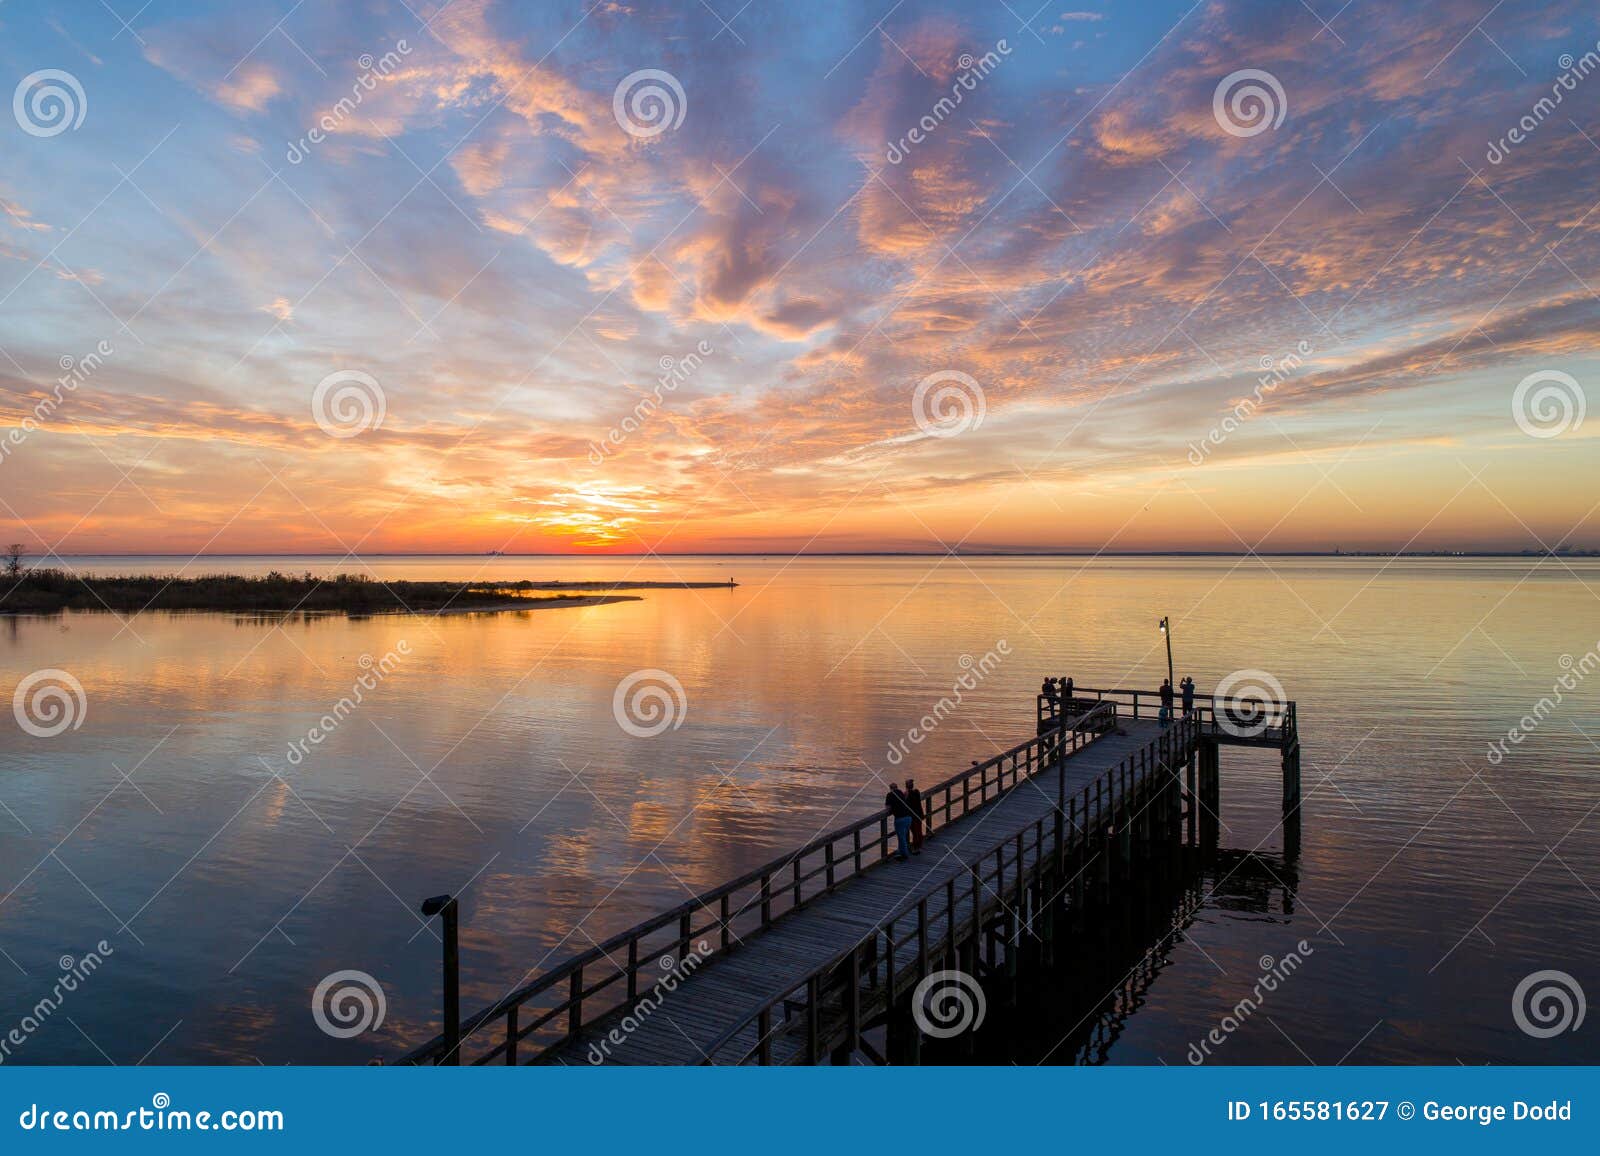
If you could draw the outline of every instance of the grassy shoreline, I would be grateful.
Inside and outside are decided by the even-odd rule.
[[[138,612],[148,609],[241,612],[373,613],[508,611],[585,606],[638,599],[621,591],[652,589],[732,588],[733,582],[542,582],[380,581],[363,575],[343,574],[322,578],[273,572],[257,577],[227,574],[200,575],[193,577],[133,575],[82,576],[61,569],[36,569],[0,577],[0,614],[45,614],[71,610]]]

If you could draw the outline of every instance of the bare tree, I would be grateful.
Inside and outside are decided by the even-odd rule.
[[[5,566],[6,574],[11,577],[19,577],[22,571],[22,563],[24,548],[24,543],[12,543],[6,549],[6,561]]]

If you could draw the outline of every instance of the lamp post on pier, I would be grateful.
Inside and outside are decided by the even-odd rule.
[[[1170,626],[1168,616],[1163,616],[1159,623],[1159,629],[1165,638],[1168,669],[1169,673],[1168,684],[1176,687],[1172,655]]]

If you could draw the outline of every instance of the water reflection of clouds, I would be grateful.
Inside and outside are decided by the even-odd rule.
[[[186,1021],[158,1056],[355,1061],[424,1035],[438,1017],[438,943],[416,927],[416,901],[476,879],[463,896],[464,999],[473,1008],[498,996],[570,931],[558,959],[881,803],[873,756],[944,692],[961,653],[982,654],[1002,632],[1017,651],[894,775],[932,782],[1030,731],[1032,698],[1043,672],[1117,685],[1156,682],[1164,671],[1150,606],[1173,610],[1180,668],[1211,676],[1252,664],[1272,670],[1304,705],[1308,810],[1297,911],[1270,915],[1314,928],[1319,916],[1358,948],[1303,1010],[1309,1024],[1339,1025],[1350,1007],[1378,1008],[1358,961],[1395,989],[1373,1016],[1497,999],[1503,959],[1560,945],[1574,958],[1600,955],[1581,889],[1552,861],[1495,907],[1583,811],[1593,750],[1567,725],[1542,728],[1537,761],[1490,775],[1456,796],[1487,734],[1501,733],[1562,651],[1590,596],[1577,582],[1541,579],[1495,609],[1484,640],[1467,629],[1528,571],[1528,563],[1393,564],[1373,583],[1380,562],[1270,559],[1295,590],[1258,562],[1151,560],[814,560],[790,566],[718,559],[746,581],[737,603],[662,591],[624,607],[441,619],[415,631],[392,619],[241,624],[223,615],[141,615],[138,641],[108,615],[8,622],[7,670],[56,665],[80,674],[92,701],[83,730],[7,749],[0,795],[30,826],[0,840],[0,945],[31,969],[106,926],[108,914],[53,862],[23,876],[119,782],[111,763],[128,770],[166,815],[123,786],[72,834],[60,857],[123,918],[146,905],[104,986],[85,993],[83,1026],[92,1033],[169,1009]],[[390,1003],[382,1038],[345,1046],[317,1032],[307,1008],[311,988],[336,967],[361,967],[384,980]],[[648,741],[622,734],[609,713],[616,681],[646,664],[675,672],[691,696],[685,727]],[[361,653],[382,654],[403,633],[418,649],[302,767],[288,768],[277,754],[347,688]],[[1276,823],[1275,766],[1232,752],[1224,761],[1225,818],[1247,848]],[[1216,958],[1260,956],[1256,886],[1229,883],[1197,927],[1197,942]],[[1209,1000],[1213,967],[1197,955],[1152,990]],[[1582,875],[1596,868],[1582,829],[1559,852]],[[1498,948],[1472,934],[1427,982],[1415,981],[1483,918]],[[556,573],[556,562],[496,559],[519,576]],[[1592,703],[1573,702],[1571,720],[1600,734]],[[1333,615],[1343,646],[1316,632]],[[1032,613],[1037,639],[1006,616]],[[53,1036],[36,1045],[79,1058]]]

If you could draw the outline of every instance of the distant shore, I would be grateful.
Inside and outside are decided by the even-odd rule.
[[[342,574],[322,578],[273,572],[260,576],[217,574],[192,577],[135,575],[83,576],[62,569],[34,569],[0,578],[0,614],[48,614],[67,610],[137,612],[149,609],[261,613],[343,613],[347,614],[500,612],[593,606],[640,599],[623,591],[658,589],[733,588],[732,580],[699,582],[501,581],[380,581],[364,575]]]

